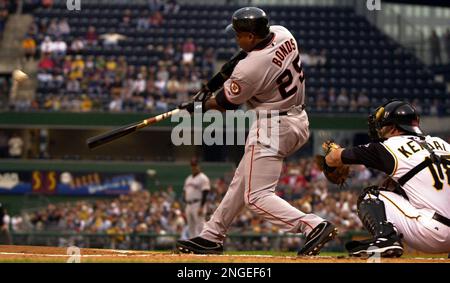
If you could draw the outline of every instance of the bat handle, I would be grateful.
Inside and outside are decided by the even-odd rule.
[[[170,117],[176,114],[181,110],[177,108],[176,109],[163,113],[154,117],[149,118],[144,120],[139,124],[137,126],[138,129],[140,129],[151,125],[157,123]]]

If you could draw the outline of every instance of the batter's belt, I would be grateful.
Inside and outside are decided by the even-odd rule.
[[[450,219],[447,218],[437,213],[435,213],[432,218],[437,221],[447,226],[448,227],[450,227]]]
[[[275,112],[274,115],[277,116],[296,115],[297,115],[303,112],[303,111],[306,107],[305,103],[300,105],[292,106],[289,110],[283,111],[281,111],[277,113]],[[268,111],[264,113],[265,115],[263,116],[259,116],[262,114],[259,112],[255,112],[257,113],[257,117],[272,118],[271,111],[275,111],[274,110],[266,110]]]
[[[186,204],[190,204],[188,205],[192,204],[202,201],[199,199],[192,199],[194,200],[186,201]]]

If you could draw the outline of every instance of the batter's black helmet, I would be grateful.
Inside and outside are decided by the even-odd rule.
[[[233,14],[232,17],[232,24],[228,25],[226,29],[226,33],[245,32],[249,32],[258,36],[264,38],[269,34],[269,22],[267,14],[261,9],[256,7],[247,7],[236,10]]]
[[[390,101],[376,109],[374,114],[369,117],[369,133],[371,124],[376,129],[380,129],[384,126],[390,125],[394,125],[400,129],[410,134],[417,135],[423,135],[423,133],[419,126],[420,119],[414,107],[410,104],[406,102],[397,100],[392,100],[394,101]]]

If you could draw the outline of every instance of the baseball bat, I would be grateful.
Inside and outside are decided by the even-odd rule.
[[[135,122],[112,130],[102,134],[87,139],[87,146],[92,149],[110,142],[149,126],[166,119],[178,113],[181,109],[175,109],[147,119],[145,119],[139,122]]]

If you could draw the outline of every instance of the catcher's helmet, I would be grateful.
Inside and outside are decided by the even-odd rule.
[[[375,113],[369,116],[369,132],[371,131],[378,130],[385,126],[390,125],[394,125],[398,128],[410,134],[415,135],[423,135],[423,133],[419,126],[420,119],[414,107],[410,104],[406,102],[397,100],[392,100],[379,107],[375,111]]]
[[[237,10],[233,13],[232,18],[232,24],[227,26],[226,31],[228,34],[232,34],[236,32],[249,32],[258,36],[264,38],[269,34],[269,22],[267,14],[261,9],[256,7],[246,7]]]

